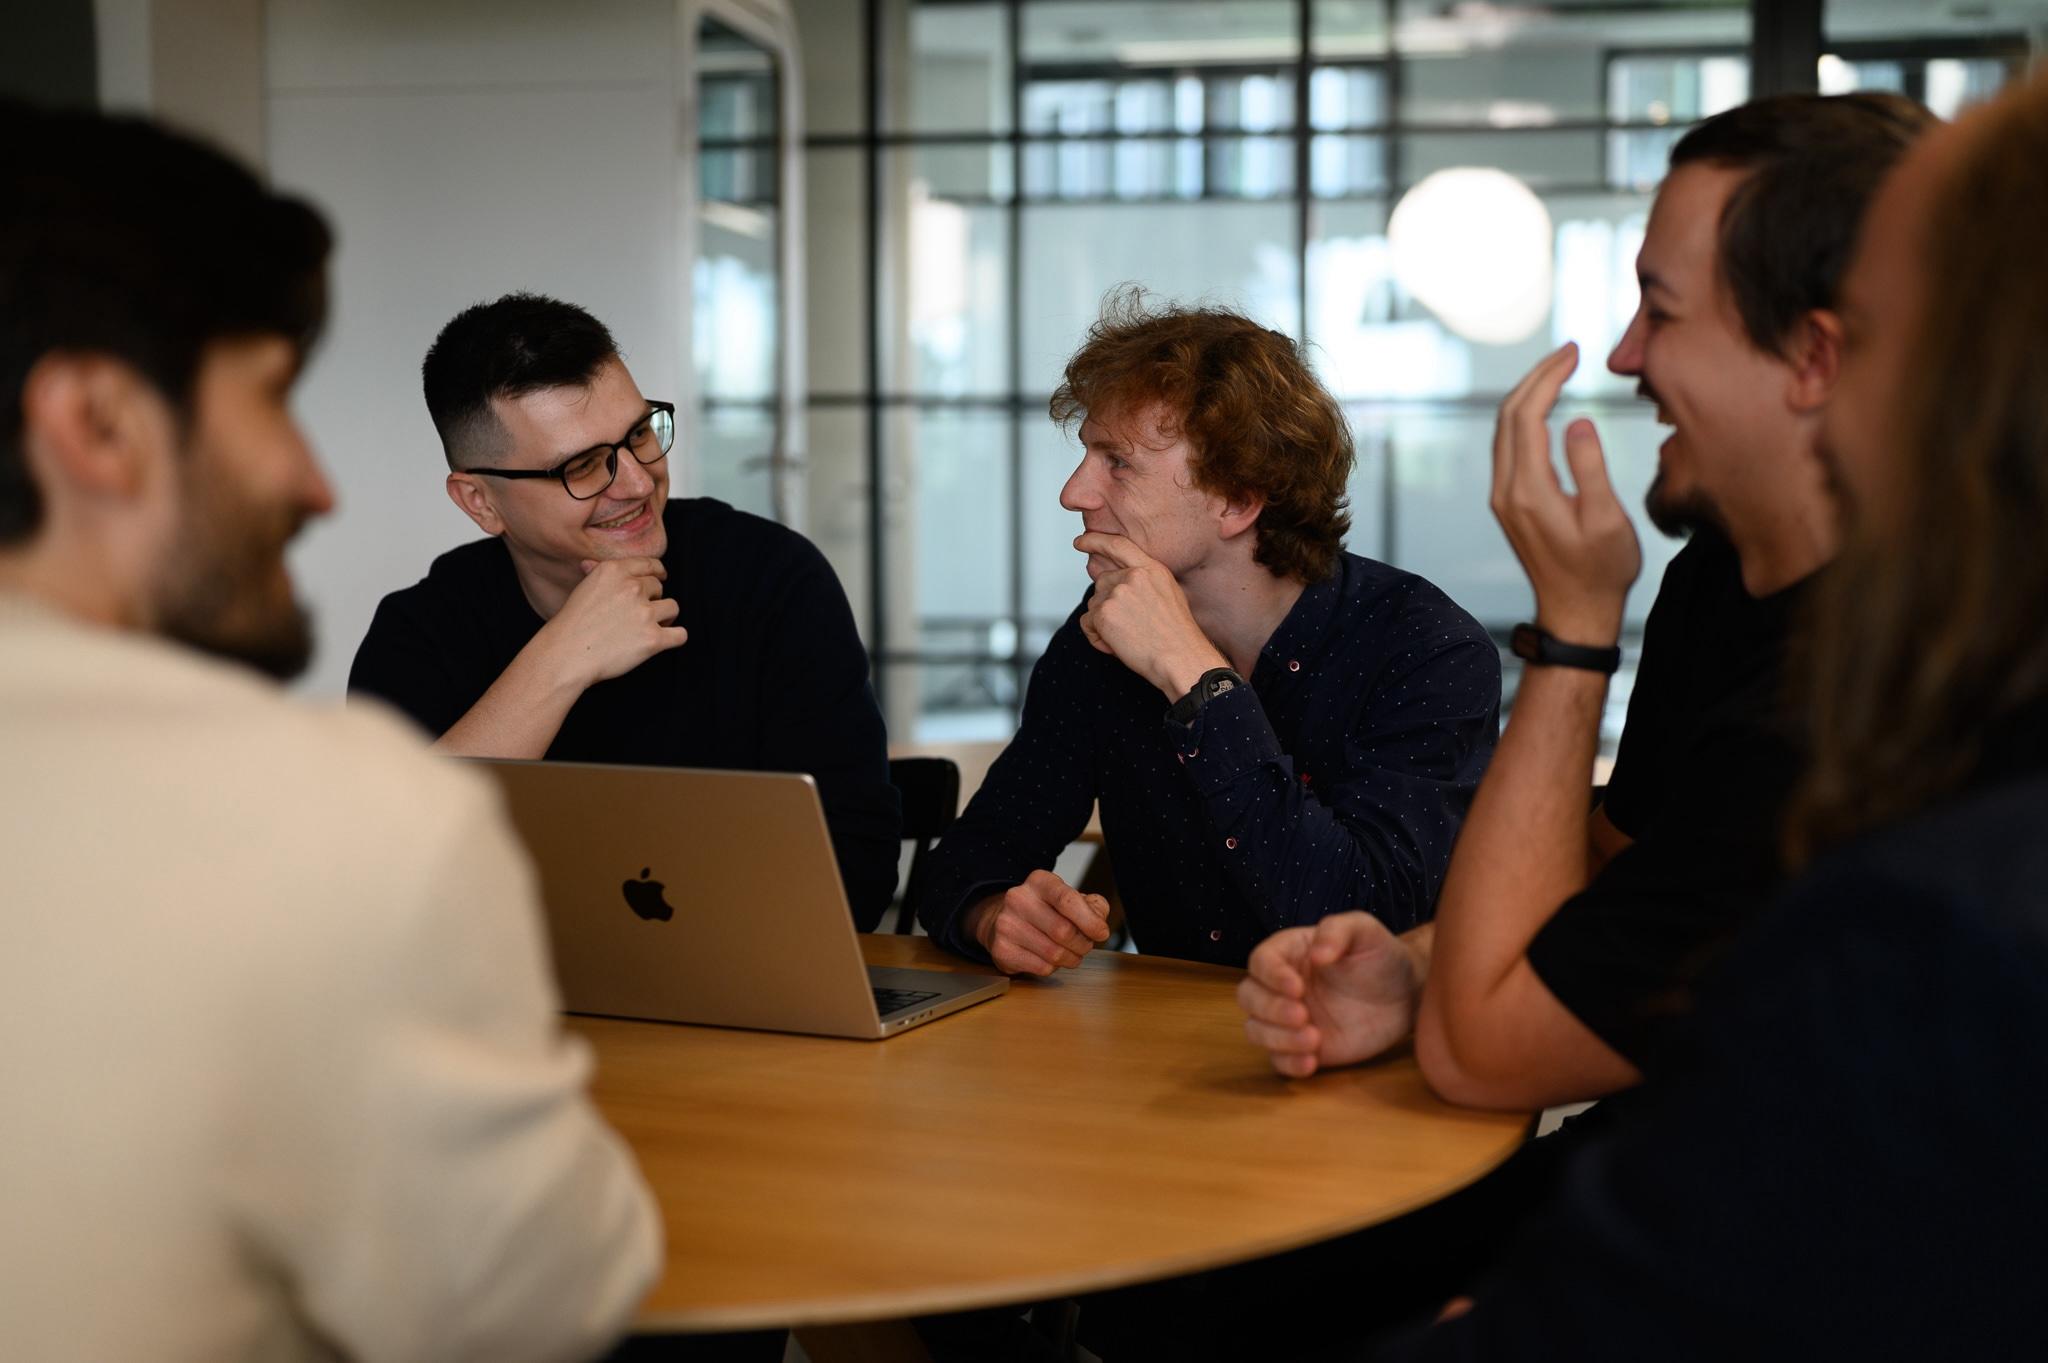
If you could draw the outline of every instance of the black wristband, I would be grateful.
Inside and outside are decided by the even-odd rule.
[[[1168,713],[1168,718],[1183,726],[1190,726],[1202,707],[1211,699],[1245,683],[1244,679],[1231,668],[1212,668],[1199,678],[1189,692],[1174,703]]]
[[[1532,664],[1570,667],[1611,675],[1618,669],[1621,657],[1620,646],[1597,647],[1564,643],[1532,623],[1523,623],[1515,626],[1511,634],[1510,649],[1520,659]]]

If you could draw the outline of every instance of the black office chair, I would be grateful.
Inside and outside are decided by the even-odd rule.
[[[914,905],[918,902],[927,857],[933,841],[944,834],[959,812],[960,770],[951,759],[939,757],[909,757],[889,760],[890,780],[900,794],[902,806],[902,837],[913,844],[912,858],[898,907],[895,932],[908,935],[915,931]]]

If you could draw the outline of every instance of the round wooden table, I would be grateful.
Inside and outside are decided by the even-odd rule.
[[[1244,1038],[1233,994],[1240,971],[1099,951],[1050,981],[1018,980],[1007,995],[878,1043],[576,1017],[568,1025],[596,1047],[595,1100],[632,1146],[661,1204],[667,1231],[667,1268],[636,1321],[637,1329],[703,1331],[868,1321],[1059,1297],[1244,1261],[1359,1229],[1444,1197],[1501,1163],[1527,1135],[1527,1117],[1455,1109],[1432,1096],[1408,1055],[1299,1082],[1280,1079]],[[863,937],[869,962],[973,970],[921,938]]]

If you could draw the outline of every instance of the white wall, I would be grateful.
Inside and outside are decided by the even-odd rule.
[[[337,695],[380,596],[420,578],[434,556],[478,534],[441,491],[445,466],[420,394],[419,362],[439,327],[461,307],[516,289],[542,290],[586,306],[613,330],[642,389],[654,397],[673,395],[681,380],[677,230],[679,157],[674,0],[608,0],[571,6],[525,0],[268,0],[265,16],[265,96],[270,174],[279,187],[309,195],[328,215],[338,234],[329,334],[299,390],[299,412],[332,474],[340,512],[307,532],[293,558],[296,577],[318,616],[319,652],[304,688]]]

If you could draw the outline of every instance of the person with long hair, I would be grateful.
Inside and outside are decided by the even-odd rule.
[[[1844,550],[1812,609],[1814,644],[1806,672],[1815,747],[1789,816],[1788,846],[1800,875],[1703,990],[1688,1033],[1688,1062],[1636,1124],[1578,1157],[1559,1203],[1465,1311],[1388,1350],[1401,1358],[1998,1358],[2039,1355],[2039,1285],[2048,1266],[2048,1186],[2038,1151],[2048,1116],[2048,703],[2048,271],[2041,226],[2048,218],[2048,79],[2036,79],[1913,151],[1880,192],[1844,288],[1845,345],[1822,448],[1846,515]]]

